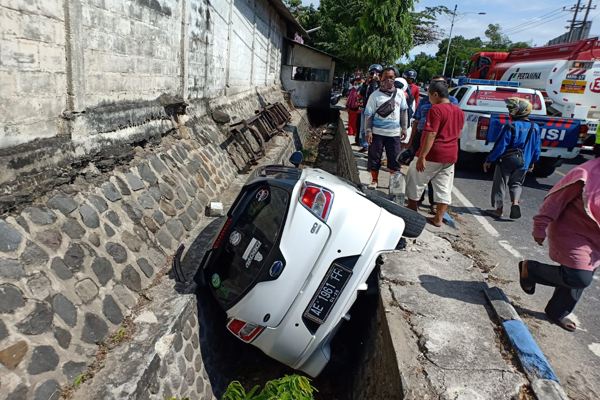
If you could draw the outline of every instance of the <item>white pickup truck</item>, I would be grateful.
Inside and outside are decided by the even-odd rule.
[[[546,107],[542,93],[537,90],[512,86],[510,82],[478,80],[467,80],[467,83],[454,88],[449,93],[458,99],[458,104],[465,114],[465,121],[460,140],[460,148],[459,163],[466,165],[472,165],[472,159],[474,155],[485,156],[490,152],[503,124],[509,120],[504,100],[510,97],[518,97],[528,99],[534,107],[529,118],[541,127],[542,146],[540,159],[535,165],[534,174],[539,177],[545,177],[551,175],[562,160],[575,158],[579,153],[582,144],[587,134],[587,125],[581,120],[546,116]],[[488,84],[476,84],[480,82]]]

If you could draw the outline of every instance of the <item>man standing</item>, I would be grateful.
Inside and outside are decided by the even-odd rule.
[[[427,115],[426,123],[422,134],[420,147],[415,158],[410,165],[407,178],[407,187],[408,207],[414,210],[418,210],[418,203],[427,183],[431,181],[434,191],[434,201],[436,205],[436,213],[434,218],[428,218],[428,222],[438,227],[442,225],[443,217],[451,201],[451,193],[453,185],[454,165],[458,158],[458,142],[464,123],[464,112],[449,100],[448,87],[445,82],[433,81],[429,87],[429,100],[432,106]]]
[[[414,99],[414,109],[416,110],[419,104],[420,90],[418,85],[416,84],[417,72],[411,69],[403,73],[403,77],[406,79],[409,84],[409,89]],[[413,106],[410,103],[409,106]]]
[[[380,75],[384,68],[379,64],[373,64],[369,67],[367,80],[363,84],[360,89],[359,94],[365,107],[371,94],[375,92],[379,87],[380,81]],[[356,141],[357,145],[361,146],[360,152],[366,152],[368,148],[368,143],[366,137],[364,107],[361,108],[360,129],[360,134]]]
[[[377,188],[379,171],[381,167],[381,159],[385,148],[388,168],[393,172],[398,171],[400,166],[397,160],[400,151],[401,137],[406,136],[408,121],[407,105],[405,96],[396,89],[395,84],[396,73],[392,67],[383,70],[380,87],[369,98],[364,112],[365,118],[365,126],[369,148],[367,168],[370,172],[372,178],[369,188]]]

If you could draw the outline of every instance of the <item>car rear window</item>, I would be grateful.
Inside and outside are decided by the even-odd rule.
[[[482,106],[492,110],[496,110],[502,112],[506,112],[506,106],[504,100],[513,97],[518,97],[527,100],[531,102],[534,110],[542,110],[542,105],[540,97],[538,93],[525,93],[502,88],[495,90],[476,90],[472,93],[467,102],[467,105],[474,106]]]
[[[289,196],[288,192],[282,188],[266,185],[261,185],[253,189],[249,190],[237,205],[233,215],[234,221],[225,238],[218,259],[211,262],[207,277],[216,294],[219,301],[226,307],[230,307],[255,284],[268,259],[269,254],[278,241],[288,208]]]

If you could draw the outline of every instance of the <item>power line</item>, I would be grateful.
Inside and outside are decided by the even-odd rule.
[[[551,18],[537,24],[529,25],[520,29],[511,32],[512,35],[529,30],[546,24],[553,21],[563,18],[563,14],[556,16],[553,18]]]
[[[556,9],[549,12],[540,16],[528,19],[521,23],[514,26],[509,27],[504,30],[505,33],[528,25],[535,22],[539,22],[539,21],[552,16],[557,15],[557,13],[562,13],[563,11],[562,7],[557,9]]]

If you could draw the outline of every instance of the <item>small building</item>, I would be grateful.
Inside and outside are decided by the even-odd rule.
[[[299,43],[286,37],[286,45],[284,48],[284,55],[283,64],[281,67],[281,79],[284,89],[290,92],[292,101],[295,106],[304,108],[311,107],[328,107],[331,89],[334,76],[336,57],[320,50],[314,48],[305,44]]]

